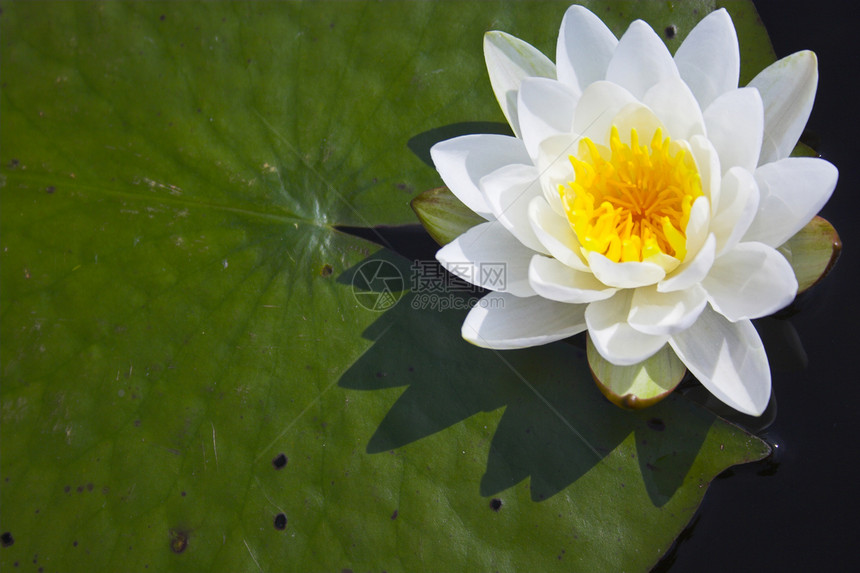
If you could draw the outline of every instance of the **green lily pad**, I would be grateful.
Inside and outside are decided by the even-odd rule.
[[[3,539],[0,569],[22,566],[64,571],[491,570],[647,569],[655,563],[692,516],[710,480],[726,467],[766,456],[767,444],[675,396],[643,415],[625,413],[607,403],[589,381],[586,360],[565,346],[499,355],[469,347],[458,336],[463,311],[422,311],[407,298],[371,306],[355,293],[392,295],[391,276],[375,273],[353,280],[363,269],[398,269],[405,287],[412,265],[362,240],[338,232],[335,227],[410,223],[409,198],[438,184],[438,175],[408,147],[417,135],[469,121],[502,122],[485,74],[480,46],[484,30],[505,29],[551,54],[565,4],[387,3],[5,2],[0,17],[0,190],[0,346]]]
[[[410,506],[427,493],[428,481],[445,474],[449,495],[437,498],[440,505],[451,505],[458,518],[444,512],[426,517],[426,538],[409,541],[403,550],[433,556],[433,569],[462,571],[508,569],[576,571],[647,571],[656,563],[700,503],[706,485],[728,465],[761,459],[771,451],[765,443],[675,394],[646,410],[625,411],[608,402],[594,385],[584,350],[563,342],[533,349],[495,352],[469,345],[457,335],[466,311],[442,310],[423,294],[410,293],[363,334],[375,344],[342,378],[339,385],[369,394],[390,393],[393,402],[366,445],[369,453],[391,459],[390,466],[399,468],[404,458],[423,460],[426,465],[406,470],[414,481],[414,489],[400,490]],[[448,307],[466,307],[473,299],[449,293]],[[449,555],[453,537],[469,547],[456,557]],[[404,562],[403,570],[422,569],[420,561]],[[432,520],[445,524],[444,534],[432,529]],[[404,344],[420,352],[399,352]],[[477,483],[484,501],[475,501]],[[481,539],[479,546],[465,540]]]

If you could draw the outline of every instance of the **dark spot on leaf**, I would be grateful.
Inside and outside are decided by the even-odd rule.
[[[274,525],[275,529],[280,530],[285,530],[287,523],[287,518],[284,513],[280,513],[275,516],[274,521]]]
[[[46,187],[46,192],[49,194],[53,194],[55,191],[55,187],[53,186],[50,186]]]
[[[170,547],[172,552],[179,554],[186,550],[188,543],[188,534],[186,531],[176,530],[170,530]]]
[[[12,158],[10,162],[10,166],[13,167],[13,168],[18,166],[19,164],[19,160],[15,158]]]
[[[182,497],[185,497],[187,495],[185,491],[182,491],[181,494]]]
[[[280,470],[287,465],[288,459],[287,457],[283,452],[276,457],[271,461],[276,470]]]
[[[68,485],[67,484],[64,488],[64,492],[66,493],[70,493],[71,489],[72,488]]]
[[[330,276],[332,274],[333,270],[331,265],[329,264],[325,264],[322,268],[320,272],[321,276],[326,277]]]
[[[395,520],[398,516],[399,513],[398,510],[394,510],[394,511],[391,516],[391,520]]]
[[[83,485],[76,487],[76,491],[79,493],[82,493],[84,491],[84,487]]]
[[[381,378],[386,376],[386,374],[380,371],[379,370],[376,374],[377,379],[378,378]]]
[[[138,419],[133,422],[133,425],[136,427],[140,427],[141,423],[142,422]]]
[[[497,498],[493,498],[490,502],[490,508],[494,511],[498,512],[502,506],[503,504],[501,499]]]
[[[160,21],[164,21],[166,18],[165,14],[161,14],[159,18]]]
[[[666,427],[665,423],[659,418],[650,418],[646,423],[649,428],[656,431],[664,431]]]
[[[73,541],[73,546],[76,547],[78,546],[78,541],[74,540],[76,541]]]
[[[658,468],[649,462],[648,463],[647,461],[646,466],[649,470],[656,471]]]
[[[675,25],[670,25],[665,28],[664,32],[666,36],[667,39],[672,39],[676,36],[677,32],[677,26]]]
[[[6,547],[11,546],[14,542],[14,538],[10,532],[4,532],[0,537],[0,544],[2,544],[2,547]]]
[[[94,487],[95,486],[91,483],[89,483],[86,485],[87,491],[93,491]]]

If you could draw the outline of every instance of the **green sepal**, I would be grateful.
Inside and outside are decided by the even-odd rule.
[[[440,187],[423,192],[411,201],[411,205],[422,224],[431,236],[441,245],[447,244],[472,227],[487,221],[466,207],[447,187]]]
[[[667,344],[651,357],[637,364],[626,366],[618,366],[605,359],[596,349],[590,337],[587,337],[587,357],[592,376],[601,392],[613,403],[620,407],[630,409],[641,409],[655,404],[668,396],[683,379],[686,369],[684,365]]]
[[[802,229],[777,249],[786,257],[792,267],[798,280],[798,294],[807,290],[822,280],[833,268],[841,252],[842,244],[837,232],[831,224],[820,216],[816,216]]]

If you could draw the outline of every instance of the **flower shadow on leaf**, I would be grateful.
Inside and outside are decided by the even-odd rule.
[[[513,132],[507,123],[496,122],[461,122],[443,126],[425,131],[414,136],[408,140],[407,147],[420,159],[430,167],[434,167],[430,152],[431,147],[436,143],[464,135],[479,134],[493,134],[513,136]]]
[[[474,347],[461,338],[460,329],[470,298],[454,292],[439,293],[437,299],[462,310],[440,310],[430,304],[431,298],[407,291],[395,306],[383,313],[361,336],[374,344],[342,377],[338,384],[344,388],[368,391],[407,386],[368,441],[367,452],[371,454],[392,450],[442,431],[478,413],[506,408],[489,447],[486,470],[480,484],[480,495],[493,496],[529,477],[532,500],[544,500],[560,492],[601,463],[618,463],[618,456],[608,457],[631,433],[635,433],[636,453],[620,463],[637,465],[652,504],[662,507],[683,483],[715,417],[675,395],[654,407],[638,412],[623,411],[608,402],[593,385],[583,349],[563,342],[536,348],[500,352]],[[372,256],[398,265],[405,278],[410,274],[409,262],[385,249]],[[358,264],[337,279],[350,285]]]

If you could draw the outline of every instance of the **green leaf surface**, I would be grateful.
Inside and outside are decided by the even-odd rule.
[[[397,295],[411,272],[409,263],[333,227],[409,223],[409,198],[440,183],[426,161],[427,143],[441,127],[503,122],[485,74],[480,39],[489,28],[507,30],[551,55],[565,4],[315,2],[311,3],[3,2],[0,18],[0,201],[0,331],[2,464],[0,568],[29,567],[51,571],[509,570],[648,569],[689,521],[711,479],[726,467],[767,455],[767,445],[674,395],[647,413],[627,414],[606,403],[589,380],[584,355],[564,345],[501,355],[469,347],[458,336],[463,312],[415,308],[407,295],[383,314],[355,294]],[[618,13],[611,24],[617,32],[632,15]]]

